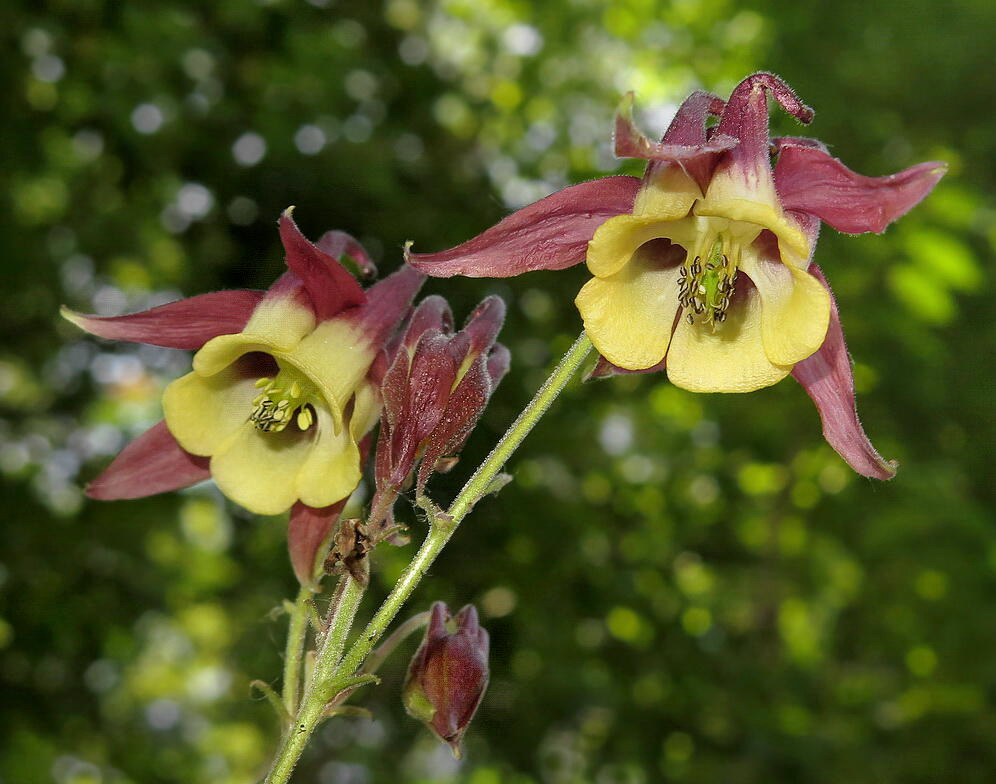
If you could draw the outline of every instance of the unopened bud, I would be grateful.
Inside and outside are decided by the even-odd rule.
[[[449,745],[457,759],[461,756],[460,742],[482,699],[489,680],[488,654],[489,650],[489,634],[480,626],[477,612],[473,605],[464,606],[453,618],[444,602],[435,602],[431,609],[430,621],[423,640],[410,664],[403,692],[403,702],[409,714],[425,723],[436,736]]]

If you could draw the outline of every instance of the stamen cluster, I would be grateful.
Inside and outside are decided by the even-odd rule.
[[[315,416],[306,393],[305,385],[295,379],[288,384],[286,380],[281,380],[282,373],[275,378],[264,377],[257,380],[254,385],[263,391],[252,400],[254,408],[250,416],[257,429],[263,432],[281,432],[294,420],[301,431],[306,431],[315,422]]]
[[[700,256],[695,257],[690,267],[684,262],[679,269],[679,303],[685,310],[685,318],[689,324],[695,324],[695,316],[704,316],[703,323],[720,324],[726,320],[726,313],[735,290],[736,278],[739,271],[730,261],[728,255],[723,252],[722,241],[717,239],[714,243],[704,264]]]

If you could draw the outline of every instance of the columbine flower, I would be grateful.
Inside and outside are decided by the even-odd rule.
[[[919,202],[946,171],[943,163],[924,163],[888,177],[866,178],[849,170],[818,141],[798,138],[769,139],[767,94],[802,123],[814,116],[785,83],[769,73],[756,73],[737,85],[727,103],[700,91],[685,100],[660,143],[653,143],[633,128],[630,98],[625,102],[616,122],[616,155],[648,159],[644,178],[611,177],[569,187],[515,213],[477,237],[453,249],[433,254],[411,254],[408,262],[431,275],[508,276],[535,269],[561,269],[585,259],[593,276],[575,299],[590,338],[603,357],[595,375],[665,369],[673,384],[697,392],[746,392],[768,386],[793,373],[817,403],[828,440],[859,473],[886,479],[895,471],[867,442],[853,408],[853,382],[832,295],[820,271],[811,261],[821,220],[847,233],[879,232]],[[710,114],[720,117],[716,127],[705,127]]]
[[[440,739],[450,745],[456,757],[460,757],[460,742],[482,699],[489,680],[489,634],[479,624],[477,610],[471,605],[464,606],[453,619],[443,601],[432,604],[429,624],[422,643],[411,661],[403,691],[403,702],[409,713],[426,724]]]
[[[498,296],[487,297],[471,314],[462,330],[454,334],[452,313],[444,298],[433,296],[425,299],[414,312],[400,347],[383,381],[384,412],[377,446],[376,467],[377,492],[372,503],[373,524],[390,515],[394,500],[408,482],[420,460],[415,492],[420,496],[431,473],[453,466],[448,460],[458,453],[476,424],[493,392],[508,369],[510,355],[507,348],[494,342],[505,317],[505,304]]]
[[[89,496],[103,500],[136,498],[185,487],[210,476],[229,498],[258,514],[278,514],[293,506],[291,548],[309,548],[314,538],[321,540],[361,476],[360,442],[378,419],[381,402],[378,386],[385,364],[381,350],[405,314],[424,278],[406,267],[365,291],[331,254],[348,253],[366,269],[370,262],[356,241],[339,232],[329,232],[316,246],[301,234],[287,210],[280,219],[279,228],[289,269],[267,292],[225,291],[197,296],[127,316],[104,318],[62,310],[66,317],[85,330],[101,337],[195,350],[192,372],[167,385],[163,400],[165,418],[125,448],[112,464],[86,488]],[[294,560],[300,575],[311,571],[304,553]]]

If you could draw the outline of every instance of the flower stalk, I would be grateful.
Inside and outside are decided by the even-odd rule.
[[[334,607],[325,638],[319,646],[312,680],[293,722],[284,736],[265,784],[286,784],[312,733],[323,716],[328,702],[342,689],[348,687],[394,619],[462,521],[478,501],[490,492],[504,465],[589,356],[593,344],[583,331],[551,374],[467,482],[446,512],[434,508],[429,515],[429,532],[415,556],[369,623],[343,657],[345,642],[364,588],[347,574],[343,576],[342,590]]]

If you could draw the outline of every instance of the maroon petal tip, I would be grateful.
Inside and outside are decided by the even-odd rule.
[[[312,304],[316,317],[320,320],[327,320],[347,308],[364,304],[367,300],[364,292],[354,277],[334,258],[321,250],[301,233],[293,219],[291,207],[283,212],[278,222],[279,232],[285,250],[287,266],[303,284]]]

